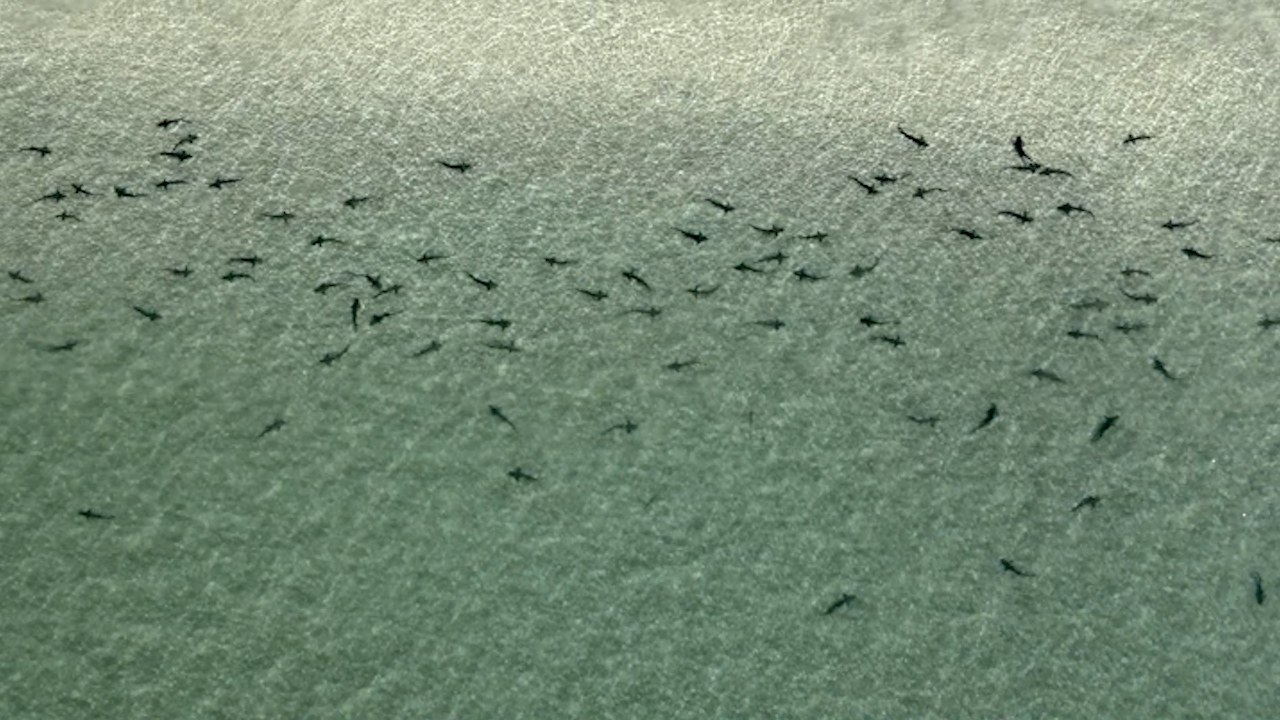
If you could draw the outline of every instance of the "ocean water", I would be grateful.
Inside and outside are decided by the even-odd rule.
[[[573,2],[6,2],[0,10],[0,482],[1,718],[366,718],[1267,717],[1275,708],[1277,532],[1277,267],[1277,16],[1268,6],[1201,3],[987,3]],[[1013,138],[1036,163],[1068,174],[1026,171]]]

